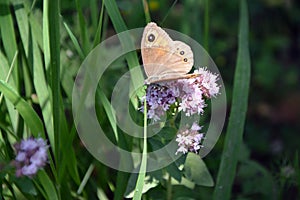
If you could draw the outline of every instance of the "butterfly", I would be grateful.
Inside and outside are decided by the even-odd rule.
[[[190,46],[180,41],[173,41],[167,33],[153,22],[147,24],[144,30],[141,42],[141,51],[144,68],[147,78],[145,81],[146,84],[156,83],[161,82],[174,80],[194,77],[198,75],[192,74],[187,74],[191,69],[194,65],[193,52]]]

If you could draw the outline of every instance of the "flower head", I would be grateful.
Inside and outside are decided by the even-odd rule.
[[[164,115],[167,110],[169,110],[170,106],[176,102],[176,98],[179,96],[178,89],[174,87],[167,87],[164,85],[153,84],[148,87],[146,92],[146,96],[142,99],[142,105],[141,109],[143,112],[143,107],[144,98],[146,98],[147,106],[148,114],[147,112],[147,117],[150,119],[159,120],[162,115]]]
[[[186,128],[182,130],[181,129],[177,135],[176,142],[178,142],[178,148],[175,154],[181,153],[185,154],[188,152],[193,152],[197,153],[200,150],[201,146],[202,148],[201,143],[204,138],[204,135],[205,134],[197,132],[202,129],[201,128],[195,121],[190,129]]]
[[[142,99],[142,105],[145,97],[146,99],[148,113],[147,111],[148,118],[153,119],[156,121],[168,111],[172,104],[180,111],[184,112],[186,116],[190,116],[196,114],[203,114],[204,110],[206,106],[205,102],[205,98],[209,98],[214,97],[219,93],[220,86],[217,85],[218,76],[210,72],[205,68],[200,68],[194,72],[195,77],[190,78],[186,79],[180,79],[172,81],[163,82],[156,84],[150,84],[147,89],[146,94]],[[140,110],[143,111],[143,105]],[[175,101],[177,103],[175,106]]]
[[[47,159],[47,151],[48,147],[46,143],[46,141],[41,138],[36,139],[32,137],[30,137],[30,138],[26,140],[22,140],[19,142],[14,144],[14,147],[16,151],[16,157],[14,163],[14,164],[16,168],[16,176],[18,177],[23,176],[27,176],[31,177],[36,174],[38,170],[46,165]]]
[[[212,73],[205,68],[199,68],[188,78],[151,84],[147,87],[146,94],[142,99],[142,107],[139,109],[144,113],[144,106],[143,104],[146,97],[147,117],[156,121],[167,112],[172,112],[173,115],[175,111],[183,112],[187,116],[198,115],[202,115],[206,106],[205,100],[214,97],[219,94],[220,87],[217,83],[218,79],[218,75]],[[191,127],[186,127],[178,132],[176,137],[176,141],[178,144],[178,148],[175,154],[181,153],[185,154],[188,152],[193,152],[198,153],[202,146],[201,143],[204,138],[204,133],[198,133],[202,129],[195,121]]]
[[[190,79],[181,79],[176,81],[177,85],[180,89],[180,94],[179,111],[183,111],[186,115],[186,116],[190,116],[194,114],[201,114],[203,113],[203,109],[206,105],[203,98],[203,93],[200,88],[197,84],[195,84],[194,78]]]
[[[211,97],[215,97],[219,92],[220,87],[217,83],[218,79],[218,75],[216,74],[214,74],[207,70],[207,68],[199,68],[199,69],[194,71],[195,74],[199,74],[201,76],[194,78],[196,79],[195,81],[201,89],[201,90],[205,96],[209,98]]]

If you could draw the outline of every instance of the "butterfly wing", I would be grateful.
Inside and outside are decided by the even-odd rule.
[[[148,80],[158,80],[164,81],[166,78],[168,79],[172,78],[175,79],[184,75],[189,72],[192,67],[194,62],[193,57],[193,53],[190,47],[186,44],[180,41],[173,41],[165,31],[159,27],[154,23],[149,23],[145,28],[141,44],[141,48],[142,56],[145,72],[148,77]],[[148,82],[154,82],[150,81]]]
[[[163,64],[165,56],[171,49],[170,45],[172,41],[168,34],[154,23],[152,22],[145,27],[142,38],[141,45],[141,50],[143,63],[145,71],[145,72],[148,77],[153,75],[159,73],[158,70],[159,69],[161,64]]]
[[[168,60],[164,63],[166,68],[168,68],[169,71],[172,71],[179,74],[185,74],[189,72],[194,64],[193,55],[193,53],[190,47],[191,46],[189,46],[183,42],[179,41],[172,41],[172,50],[170,53],[170,59]]]

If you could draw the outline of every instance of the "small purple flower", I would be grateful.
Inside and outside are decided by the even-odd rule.
[[[22,167],[21,171],[21,175],[25,175],[31,177],[37,173],[38,169],[38,167],[34,164],[29,164],[31,165],[26,165]]]
[[[181,101],[179,104],[179,111],[183,111],[186,115],[186,116],[190,116],[194,114],[202,114],[204,110],[203,109],[206,105],[203,98],[203,93],[198,85],[194,83],[194,78],[192,79],[185,79],[177,80],[177,83],[179,87],[181,92],[180,97]]]
[[[202,128],[202,127],[198,125],[198,124],[194,122],[192,125],[191,130],[196,131],[203,129]]]
[[[46,141],[41,138],[36,139],[32,137],[30,137],[30,138],[26,140],[22,140],[19,142],[14,144],[14,145],[16,152],[16,157],[13,163],[16,168],[16,175],[17,177],[24,176],[33,177],[37,172],[37,171],[45,166],[47,162],[47,150],[49,147],[46,143]]]
[[[32,138],[27,139],[29,140],[23,141],[25,140],[21,141],[20,145],[20,149],[24,151],[31,151],[35,150],[38,146],[36,139]]]
[[[142,105],[141,110],[143,113],[144,102],[144,98],[146,98],[147,106],[148,114],[147,112],[147,117],[156,121],[160,119],[160,117],[164,115],[167,110],[169,110],[170,106],[175,103],[179,93],[178,94],[177,88],[171,88],[166,86],[162,84],[161,85],[155,84],[151,84],[153,85],[149,85],[146,92],[146,96],[142,98]]]
[[[195,78],[196,80],[194,81],[198,84],[202,91],[205,96],[209,98],[211,97],[215,97],[219,92],[220,87],[217,83],[218,79],[219,79],[217,74],[214,74],[207,70],[207,68],[199,68],[199,69],[194,71],[194,73],[199,74],[200,76]]]
[[[24,162],[26,159],[26,153],[24,152],[19,152],[17,155],[15,160],[19,162]]]
[[[205,134],[197,132],[202,129],[201,128],[195,121],[190,129],[186,128],[182,130],[179,131],[177,135],[176,142],[178,142],[178,148],[175,154],[181,153],[185,154],[188,152],[193,152],[197,153],[202,146],[200,144],[204,138],[204,135]]]
[[[38,167],[43,167],[47,161],[47,149],[43,148],[39,148],[33,155],[30,159],[30,162]]]

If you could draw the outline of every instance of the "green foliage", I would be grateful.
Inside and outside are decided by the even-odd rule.
[[[239,43],[236,68],[235,72],[234,81],[232,103],[231,110],[227,132],[224,144],[224,148],[222,158],[218,175],[216,187],[214,195],[214,199],[230,199],[230,195],[233,182],[235,175],[236,168],[238,160],[239,150],[241,148],[243,132],[247,109],[248,99],[248,95],[250,80],[250,58],[248,42],[248,35],[249,29],[248,14],[247,5],[246,1],[241,1],[240,15],[239,32]]]
[[[204,162],[200,157],[195,154],[191,153],[189,153],[186,159],[184,168],[186,177],[196,184],[206,186],[213,186],[214,184],[213,180]]]
[[[0,80],[0,89],[5,96],[14,106],[18,112],[22,117],[34,136],[37,138],[38,134],[42,134],[45,138],[44,134],[42,122],[36,113],[29,104],[25,101],[7,84],[4,81]]]

